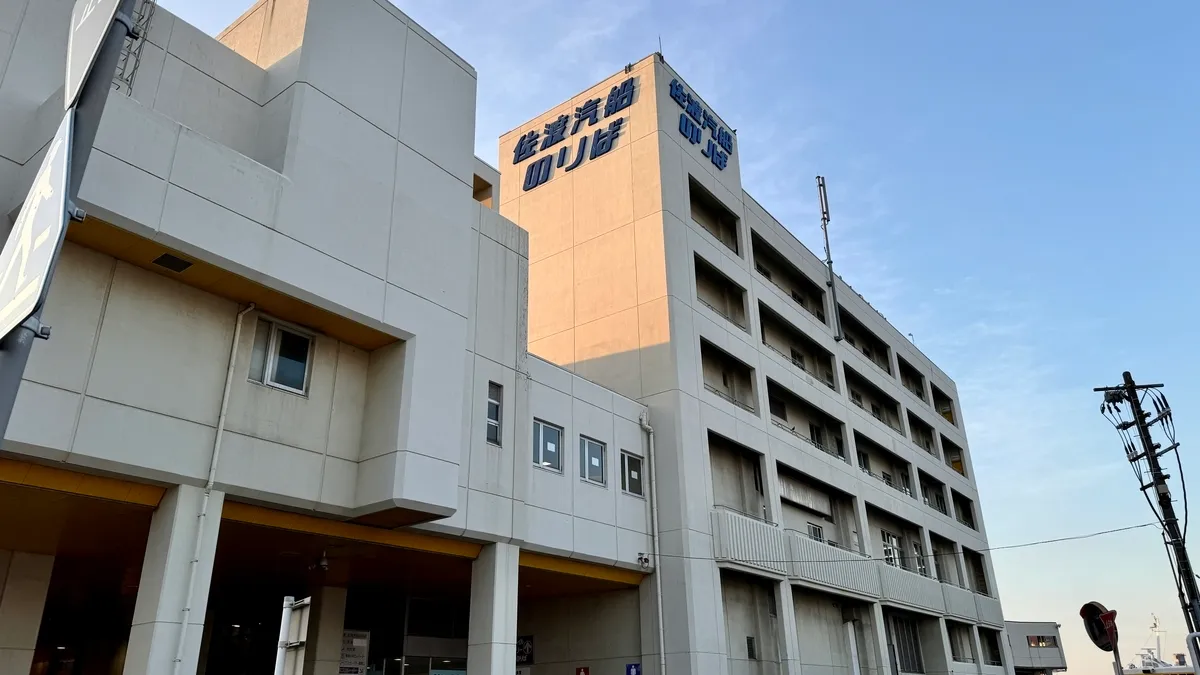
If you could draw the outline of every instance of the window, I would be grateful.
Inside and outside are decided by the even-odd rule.
[[[824,431],[820,425],[812,423],[811,422],[809,427],[810,439],[812,442],[820,447],[826,447],[825,444]]]
[[[563,431],[560,427],[535,419],[534,423],[533,444],[533,461],[535,465],[555,471],[562,472],[562,463],[560,450]]]
[[[896,567],[900,567],[901,545],[900,540],[898,536],[885,530],[881,530],[881,537],[883,545],[883,554],[885,562],[889,565]]]
[[[769,410],[771,415],[785,421],[787,420],[787,414],[786,407],[783,401],[777,397],[769,396]]]
[[[486,442],[497,446],[501,446],[501,414],[503,394],[503,387],[497,383],[489,382],[488,387],[487,415],[486,426]]]
[[[623,451],[621,452],[621,488],[628,493],[639,496],[644,496],[643,483],[642,458]]]
[[[1054,648],[1058,647],[1058,641],[1056,636],[1028,636],[1028,646],[1032,648]]]
[[[791,296],[794,301],[803,308],[807,309],[807,304],[803,296],[798,292],[793,290],[791,292]]]
[[[982,657],[985,664],[991,666],[1004,666],[999,632],[991,629],[980,627],[978,630],[982,651]],[[1046,636],[1047,639],[1053,642],[1056,647],[1057,639],[1053,636]]]
[[[257,323],[252,351],[249,380],[305,396],[311,375],[313,337],[270,320],[260,318]]]
[[[870,458],[864,451],[858,451],[858,461],[860,468],[864,471],[868,472],[871,470],[870,463]]]
[[[922,543],[918,541],[913,541],[913,553],[916,564],[916,571],[923,576],[928,576],[928,569],[925,554]]]
[[[825,542],[823,531],[823,527],[819,525],[810,522],[807,525],[808,533],[808,537],[813,540],[819,542]]]
[[[580,435],[580,477],[588,481],[602,486],[606,484],[606,478],[605,463],[606,447],[603,443]]]
[[[863,404],[863,400],[862,396],[859,392],[855,391],[851,391],[850,394],[851,400],[861,408]]]
[[[768,280],[772,279],[771,273],[769,269],[756,262],[755,268],[758,273]]]
[[[895,485],[892,474],[886,471],[882,472],[882,479],[884,483],[890,486],[894,486]]]
[[[961,663],[975,663],[972,631],[968,626],[948,621],[947,626],[951,649],[952,660]]]
[[[916,622],[910,619],[898,617],[892,617],[890,624],[892,645],[900,671],[904,673],[925,673],[920,648],[919,630]]]
[[[875,403],[871,403],[871,414],[877,418],[882,418],[882,410],[880,406]]]
[[[795,348],[791,348],[791,358],[794,364],[795,364],[802,369],[806,369],[806,363],[804,354]]]
[[[746,642],[747,656],[748,660],[758,660],[756,645],[756,641],[754,636],[746,636]]]

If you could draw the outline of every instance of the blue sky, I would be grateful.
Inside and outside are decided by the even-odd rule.
[[[1187,460],[1200,436],[1188,413],[1200,414],[1200,395],[1186,383],[1200,379],[1191,335],[1197,330],[1194,257],[1200,246],[1194,219],[1200,208],[1200,134],[1196,121],[1199,5],[1183,3],[990,2],[633,1],[604,2],[399,0],[400,7],[474,65],[479,74],[477,154],[495,163],[497,136],[654,50],[661,35],[665,57],[727,122],[738,129],[744,187],[812,249],[821,250],[812,176],[826,175],[832,207],[834,256],[841,274],[958,382],[990,539],[995,547],[1152,521],[1091,386],[1117,383],[1126,368],[1142,380],[1166,381]],[[1150,613],[1157,613],[1168,632],[1164,648],[1178,650],[1185,630],[1154,527],[1082,541],[993,553],[1007,618],[1061,622],[1072,671],[1103,672],[1105,657],[1085,641],[1076,611],[1093,598],[1119,610],[1126,653],[1148,644]],[[243,11],[251,0],[160,0],[162,5],[214,34]]]

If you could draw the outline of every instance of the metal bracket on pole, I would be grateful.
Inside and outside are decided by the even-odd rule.
[[[114,17],[114,21],[125,26],[129,35],[133,35],[134,37],[138,37],[133,18],[126,13],[118,11]]]
[[[67,205],[67,214],[72,220],[81,222],[85,219],[87,214],[85,210],[75,205],[73,201],[69,201]]]

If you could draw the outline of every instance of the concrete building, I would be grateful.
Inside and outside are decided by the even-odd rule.
[[[1049,675],[1053,673],[1067,670],[1065,655],[1061,644],[1060,625],[1053,622],[1030,622],[1008,621],[1006,625],[1015,672],[1019,675]]]
[[[738,673],[1012,673],[955,384],[844,284],[831,304],[818,260],[741,190],[736,135],[655,55],[501,139],[501,172],[473,156],[476,71],[386,0],[260,0],[215,40],[150,2],[138,3],[145,38],[129,44],[79,195],[90,217],[71,226],[44,317],[54,336],[35,347],[0,457],[0,674],[261,674],[274,662],[283,597],[313,598],[304,655],[305,673],[565,674]],[[59,119],[70,0],[0,0],[0,206],[11,223]]]
[[[955,383],[840,278],[833,303],[823,263],[742,189],[737,132],[656,53],[505,134],[500,141],[500,213],[530,233],[529,351],[647,406],[656,432],[665,660],[669,673],[942,673],[1000,675],[1013,669]]]

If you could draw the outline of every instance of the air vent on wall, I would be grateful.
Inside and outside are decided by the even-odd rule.
[[[190,268],[193,264],[192,262],[168,253],[164,253],[152,261],[154,264],[176,273],[180,273]]]

